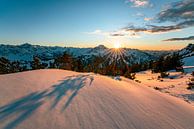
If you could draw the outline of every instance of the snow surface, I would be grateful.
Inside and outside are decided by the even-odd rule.
[[[187,66],[194,66],[194,56],[190,56],[192,57],[187,57],[183,59],[184,65]]]
[[[189,56],[191,57],[187,57],[183,59],[184,65],[183,67],[185,72],[190,73],[194,71],[194,56]]]
[[[190,80],[190,78],[193,78],[191,74],[184,74],[180,72],[175,72],[171,71],[167,72],[169,73],[169,77],[160,79],[158,79],[159,73],[151,73],[151,71],[143,71],[145,72],[140,72],[136,74],[136,79],[140,81],[141,81],[141,83],[149,87],[154,88],[159,88],[158,90],[164,93],[171,94],[169,95],[175,96],[184,100],[194,106],[194,90],[189,90],[187,89],[188,85],[188,83]]]
[[[0,128],[5,129],[174,129],[172,128],[181,129],[193,129],[194,125],[194,108],[186,102],[172,96],[159,92],[141,84],[124,78],[121,81],[115,80],[110,77],[103,76],[90,73],[79,73],[61,70],[38,70],[33,71],[4,75],[0,75]]]

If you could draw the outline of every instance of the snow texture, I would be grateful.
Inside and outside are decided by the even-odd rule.
[[[79,73],[61,70],[38,70],[32,71],[4,75],[0,75],[0,128],[3,129],[174,129],[172,128],[181,129],[193,129],[194,125],[194,110],[192,106],[184,101],[169,95],[161,93],[142,84],[124,78],[120,81],[112,79],[114,78],[88,73]]]

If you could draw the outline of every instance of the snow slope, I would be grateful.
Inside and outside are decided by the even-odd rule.
[[[193,56],[187,57],[183,59],[184,65],[183,67],[185,72],[190,73],[194,71],[194,54]]]
[[[194,56],[190,56],[192,57],[187,57],[183,59],[184,65],[187,66],[194,66]]]
[[[172,128],[181,129],[193,129],[194,125],[194,108],[187,103],[174,97],[164,94],[143,85],[127,79],[123,79],[119,81],[105,76],[97,75],[90,73],[78,73],[69,71],[57,70],[38,70],[33,71],[4,75],[0,75],[0,128],[3,129],[76,129],[174,129]]]
[[[147,86],[152,88],[156,88],[157,87],[159,91],[163,92],[164,93],[171,94],[169,95],[175,96],[182,99],[187,102],[194,106],[194,90],[189,90],[187,89],[190,78],[193,78],[191,74],[190,73],[186,74],[185,73],[169,71],[169,77],[160,79],[157,77],[161,75],[158,73],[151,73],[151,71],[147,70],[149,71],[146,71],[140,72],[136,74],[136,79],[140,81],[141,81],[141,83]]]

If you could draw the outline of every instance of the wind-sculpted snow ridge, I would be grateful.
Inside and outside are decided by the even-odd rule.
[[[194,108],[187,103],[176,98],[153,90],[143,85],[127,79],[115,80],[109,77],[88,73],[79,73],[61,70],[37,70],[35,71],[31,71],[0,76],[0,128],[3,129],[76,129],[151,129],[170,129],[174,128],[179,129],[193,129],[194,125]]]

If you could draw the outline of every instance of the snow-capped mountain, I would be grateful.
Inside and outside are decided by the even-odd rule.
[[[26,43],[25,44],[19,45],[0,45],[0,57],[4,57],[10,60],[14,61],[18,60],[19,61],[32,61],[33,57],[33,56],[37,56],[42,60],[46,61],[54,59],[55,57],[64,53],[65,52],[67,52],[71,54],[75,57],[81,56],[87,59],[91,58],[93,56],[106,56],[107,52],[112,50],[102,45],[100,45],[96,47],[92,48],[83,48],[63,47],[51,47],[45,46],[33,45]],[[133,63],[138,63],[147,61],[152,59],[153,60],[155,59],[163,53],[152,51],[143,51],[135,49],[125,48],[124,47],[125,55],[131,60],[128,60],[128,62]]]
[[[188,46],[184,48],[179,51],[178,50],[179,55],[181,55],[183,57],[184,67],[188,69],[187,71],[193,71],[194,69],[194,44],[189,44]]]
[[[120,56],[115,57],[114,52],[114,50],[106,47],[104,45],[100,45],[96,47],[92,48],[81,48],[67,47],[63,47],[53,46],[55,47],[48,46],[32,45],[28,43],[24,43],[26,44],[18,45],[0,45],[0,57],[4,57],[12,61],[19,61],[28,62],[32,61],[34,56],[36,56],[40,58],[44,63],[51,61],[58,56],[63,54],[65,52],[72,54],[75,58],[80,57],[80,56],[84,58],[81,59],[88,60],[89,60],[95,56],[99,56],[104,57],[111,62],[113,61],[111,60],[119,60],[119,58],[124,58],[127,64],[143,63],[151,60],[155,60],[162,55],[166,55],[172,53],[169,51],[144,51],[136,49],[124,48],[121,50],[122,55]],[[183,58],[190,57],[194,55],[194,44],[189,44],[188,46],[178,51],[177,51]]]
[[[189,45],[179,51],[178,50],[179,55],[180,55],[185,58],[185,57],[189,57],[194,56],[194,44],[189,44]]]

